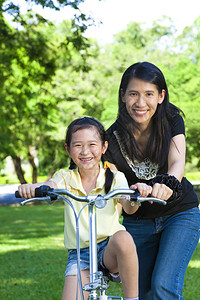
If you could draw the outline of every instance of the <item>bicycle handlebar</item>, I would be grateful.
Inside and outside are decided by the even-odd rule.
[[[39,200],[40,201],[45,201],[50,202],[58,199],[59,195],[64,195],[68,196],[77,201],[86,202],[90,202],[96,200],[107,200],[114,197],[114,196],[121,195],[127,195],[130,197],[125,200],[133,201],[137,202],[139,206],[142,202],[148,201],[152,201],[165,205],[168,203],[165,201],[157,198],[151,197],[141,197],[137,190],[125,189],[117,189],[112,191],[105,195],[96,195],[80,196],[76,195],[65,189],[54,189],[48,186],[44,185],[43,185],[38,188],[35,189],[35,197],[23,201],[22,200],[21,205],[27,204],[26,203]],[[15,192],[15,197],[17,198],[21,198],[21,197],[18,191]]]

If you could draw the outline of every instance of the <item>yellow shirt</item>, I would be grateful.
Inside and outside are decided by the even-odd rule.
[[[108,237],[112,235],[116,232],[120,230],[125,230],[124,226],[119,223],[119,217],[117,207],[117,199],[109,199],[105,207],[101,209],[96,208],[97,232],[97,241],[98,243],[104,240]],[[66,189],[75,194],[81,196],[85,196],[86,194],[83,188],[80,176],[78,169],[74,170],[61,170],[56,173],[52,179],[57,185],[61,189]],[[64,243],[66,248],[71,249],[76,249],[76,224],[75,220],[74,213],[71,207],[65,202],[65,216],[64,239]],[[89,225],[88,206],[86,206],[81,213],[79,220],[80,243],[80,247],[84,248],[89,246]],[[111,188],[111,190],[123,188],[129,188],[127,181],[123,173],[117,171],[113,171],[114,175],[113,182]],[[99,175],[97,181],[96,188],[92,190],[90,194],[93,195],[105,194],[104,186],[105,182],[105,171],[101,166]],[[70,199],[74,206],[77,215],[81,209],[86,203]]]

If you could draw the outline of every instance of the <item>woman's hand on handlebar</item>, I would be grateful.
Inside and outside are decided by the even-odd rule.
[[[131,189],[137,189],[142,197],[148,197],[150,194],[152,198],[153,197],[163,200],[165,200],[165,201],[169,199],[173,193],[173,192],[169,187],[164,184],[155,183],[152,187],[144,183],[137,183],[135,184],[130,186]],[[151,200],[150,203],[152,203]]]
[[[167,201],[172,195],[173,194],[173,190],[171,189],[167,186],[165,184],[155,183],[152,188],[151,196],[156,198],[160,198],[159,199]]]
[[[167,201],[169,199],[173,193],[173,192],[169,187],[164,184],[156,183],[155,183],[152,188],[151,186],[146,184],[147,183],[138,182],[138,183],[131,185],[130,188],[134,190],[137,189],[141,196],[142,197],[148,197],[150,194],[151,196],[152,197]]]

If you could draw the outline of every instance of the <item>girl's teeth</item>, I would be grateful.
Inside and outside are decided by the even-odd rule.
[[[90,161],[92,159],[90,158],[86,159],[82,159],[80,160],[86,161]]]

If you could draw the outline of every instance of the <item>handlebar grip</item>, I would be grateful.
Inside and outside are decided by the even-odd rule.
[[[50,187],[46,185],[43,185],[35,189],[35,197],[43,197],[47,196],[49,191],[53,191],[53,188]]]
[[[136,189],[134,194],[132,196],[131,194],[130,201],[135,201],[139,199],[137,198],[141,196],[138,190]]]
[[[15,191],[15,197],[17,198],[21,198],[20,193],[19,195],[19,191]]]
[[[53,188],[50,187],[46,185],[43,185],[35,189],[35,197],[43,197],[47,196],[49,191],[53,191]],[[19,193],[19,191],[15,191],[15,197],[18,198],[22,198]]]

